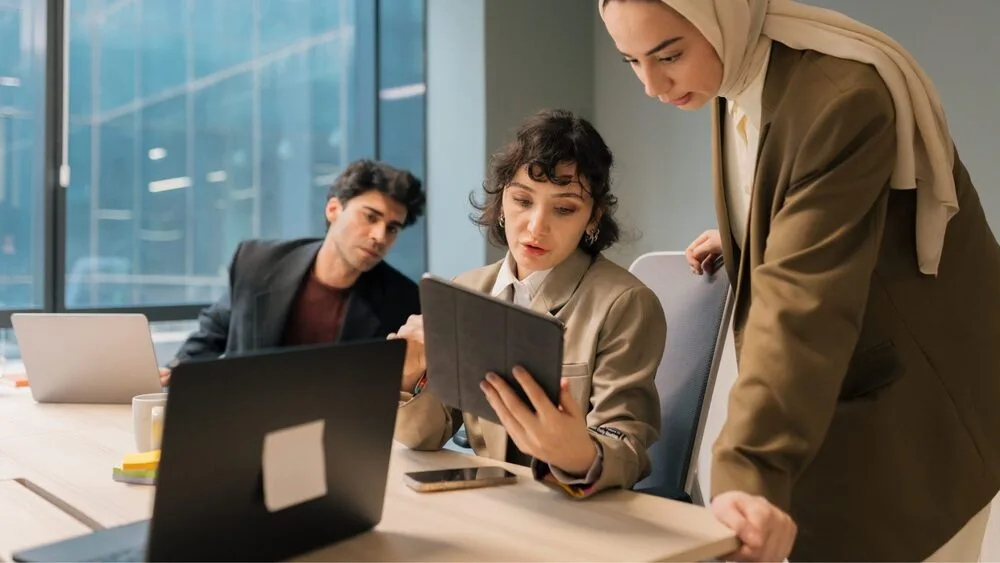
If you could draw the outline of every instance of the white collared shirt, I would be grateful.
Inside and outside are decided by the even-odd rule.
[[[552,269],[537,271],[530,274],[523,280],[518,280],[514,272],[515,267],[512,255],[508,252],[498,274],[494,285],[491,291],[492,296],[506,299],[519,306],[528,307],[540,288],[543,282]],[[513,295],[507,293],[508,287],[513,287]]]
[[[762,94],[770,56],[769,51],[760,71],[743,92],[727,102],[727,111],[725,115],[725,131],[723,149],[726,199],[732,233],[737,245],[742,245],[745,237],[759,146],[759,137],[762,118]],[[743,115],[747,117],[743,133],[739,130],[738,125]],[[746,143],[743,136],[745,132]]]

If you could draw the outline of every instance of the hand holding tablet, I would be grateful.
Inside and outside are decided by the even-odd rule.
[[[531,403],[513,374],[514,366],[520,366],[529,372],[554,405],[560,404],[560,384],[563,349],[563,326],[556,319],[464,287],[426,273],[419,284],[428,379],[427,389],[449,406],[496,423],[501,423],[479,386],[488,373],[495,373],[509,385],[530,409]]]

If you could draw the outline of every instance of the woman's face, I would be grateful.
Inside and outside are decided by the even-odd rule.
[[[534,272],[556,267],[574,252],[592,221],[593,200],[577,175],[575,163],[561,163],[556,168],[556,177],[569,182],[565,185],[531,179],[526,167],[521,167],[502,194],[502,206],[506,240],[517,267],[516,276],[522,279]]]
[[[688,20],[660,1],[610,0],[602,12],[606,27],[616,46],[644,86],[647,95],[686,110],[696,110],[715,98],[720,90],[723,72],[722,62],[712,45]]]

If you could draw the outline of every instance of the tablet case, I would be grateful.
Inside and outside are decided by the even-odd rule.
[[[430,274],[425,274],[420,281],[420,297],[423,320],[428,381],[426,389],[449,406],[499,424],[499,420],[479,385],[489,371],[496,373],[506,380],[530,409],[532,405],[512,375],[513,366],[521,365],[533,376],[554,404],[559,403],[563,347],[563,326],[557,319],[458,285]]]

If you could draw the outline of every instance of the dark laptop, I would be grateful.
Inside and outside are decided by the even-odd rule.
[[[405,350],[405,340],[382,341],[285,349],[237,357],[179,364],[171,378],[152,519],[106,530],[13,554],[15,561],[85,561],[280,560],[299,555],[372,529],[381,519]],[[304,426],[324,428],[316,437],[326,455],[314,454],[317,463],[325,462],[326,494],[282,509],[265,502],[264,444],[275,431]]]

